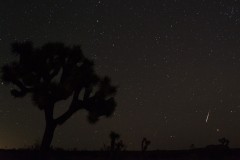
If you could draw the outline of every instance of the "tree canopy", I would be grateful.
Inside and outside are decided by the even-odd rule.
[[[54,130],[56,126],[64,123],[72,114],[81,109],[84,109],[88,111],[88,120],[92,123],[98,121],[100,116],[104,116],[109,117],[114,111],[116,104],[114,97],[116,90],[116,86],[112,86],[111,83],[110,78],[106,76],[101,78],[94,72],[94,63],[83,55],[80,46],[74,46],[70,47],[66,46],[62,43],[48,43],[42,46],[43,47],[34,48],[32,42],[17,42],[12,44],[12,53],[20,59],[2,67],[2,80],[6,83],[14,84],[16,87],[10,91],[14,97],[23,97],[28,94],[31,94],[33,102],[39,109],[44,111],[45,113],[46,126],[53,126]],[[53,118],[54,106],[55,103],[69,98],[73,98],[72,99],[67,111],[55,119]]]

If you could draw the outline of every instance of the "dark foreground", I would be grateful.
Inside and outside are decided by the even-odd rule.
[[[123,159],[124,160],[142,160],[146,159],[153,160],[216,160],[240,160],[240,149],[217,150],[196,149],[194,150],[189,150],[167,151],[146,151],[148,152],[130,151],[119,152],[113,153],[114,152],[91,151],[52,151],[46,155],[41,154],[37,151],[25,150],[0,150],[0,160],[39,160],[43,159],[50,160],[93,160],[91,159],[98,160],[109,160],[114,159],[119,160]]]

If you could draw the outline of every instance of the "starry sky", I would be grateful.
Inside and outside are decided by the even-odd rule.
[[[114,114],[111,118],[101,118],[97,124],[93,125],[89,124],[86,119],[87,114],[84,110],[77,113],[63,125],[56,129],[53,141],[53,146],[69,149],[74,148],[92,150],[97,150],[110,143],[108,136],[111,130],[119,133],[128,150],[139,150],[142,138],[147,137],[151,142],[149,149],[188,149],[192,143],[197,147],[203,147],[209,144],[217,144],[219,138],[225,137],[230,140],[230,147],[240,147],[240,22],[240,0],[90,0],[9,0],[0,2],[0,67],[16,59],[11,53],[10,44],[15,41],[32,41],[36,46],[40,46],[47,42],[63,42],[67,45],[81,45],[84,54],[95,61],[97,74],[102,75],[109,75],[114,83],[119,86],[116,98],[118,105]],[[13,98],[10,94],[11,85],[6,85],[1,81],[0,90],[0,148],[16,148],[27,147],[40,142],[44,131],[44,115],[31,101],[30,95],[23,98]],[[55,117],[65,110],[69,101],[56,103]]]

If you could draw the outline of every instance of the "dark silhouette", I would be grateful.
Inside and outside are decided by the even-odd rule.
[[[121,151],[126,150],[126,146],[123,142],[122,140],[121,140],[117,142],[116,145],[116,151]]]
[[[195,149],[195,147],[196,149],[195,144],[191,144],[190,147],[191,150]]]
[[[218,140],[220,143],[221,144],[215,145],[210,145],[206,146],[206,149],[213,150],[224,150],[229,149],[229,145],[228,147],[229,143],[229,140],[224,137]]]
[[[114,98],[116,91],[116,87],[112,86],[108,77],[101,78],[94,72],[94,64],[82,54],[81,48],[78,46],[68,47],[61,43],[48,43],[39,48],[34,48],[31,42],[26,42],[22,43],[16,43],[12,44],[12,51],[15,55],[19,56],[19,60],[7,65],[3,66],[2,71],[2,80],[5,82],[14,84],[17,88],[11,90],[11,94],[15,97],[23,97],[29,93],[32,95],[32,100],[39,109],[44,111],[46,124],[44,134],[41,145],[41,150],[45,151],[49,150],[51,144],[55,129],[58,125],[62,125],[67,120],[76,112],[81,109],[87,110],[89,114],[88,119],[90,123],[94,123],[98,120],[100,116],[104,116],[109,117],[114,111],[116,104]],[[70,98],[71,98],[71,102],[66,112],[56,118],[53,117],[55,103]]]
[[[123,140],[119,139],[120,137],[120,135],[113,131],[111,131],[109,135],[110,140],[110,142],[111,140],[110,145],[108,145],[104,144],[102,149],[100,150],[104,151],[108,151],[115,152],[124,151],[126,150],[126,146],[123,142]]]
[[[109,136],[111,140],[111,144],[110,149],[111,151],[115,151],[116,147],[116,142],[120,137],[120,135],[112,131],[111,132]]]
[[[141,148],[143,152],[146,151],[151,142],[149,139],[148,141],[145,137],[142,139]]]
[[[224,137],[218,140],[222,145],[227,146],[229,145],[229,140]]]

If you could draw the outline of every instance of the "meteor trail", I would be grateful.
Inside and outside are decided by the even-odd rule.
[[[206,122],[207,124],[208,120],[210,114],[210,110],[209,110],[206,118]]]

